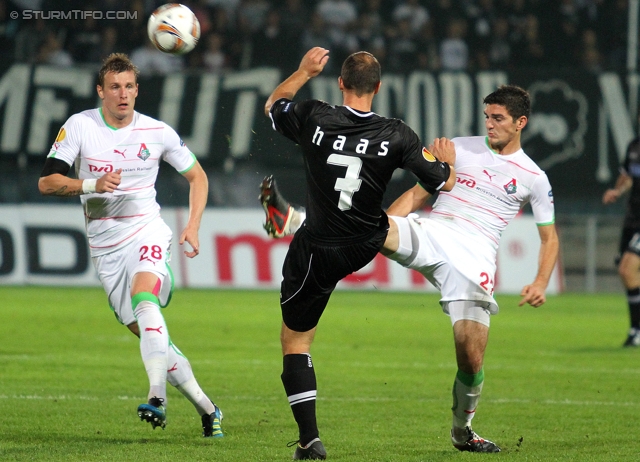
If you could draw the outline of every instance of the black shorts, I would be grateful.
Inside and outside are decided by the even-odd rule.
[[[630,252],[640,256],[640,229],[635,227],[624,227],[622,233],[619,245],[619,254],[616,259],[616,265],[619,264],[622,254],[626,252]]]
[[[388,232],[388,227],[374,231],[362,241],[348,244],[333,244],[319,243],[310,236],[304,226],[294,236],[284,262],[280,299],[283,321],[289,329],[299,332],[306,332],[317,325],[333,291],[340,280],[371,262],[384,243]]]

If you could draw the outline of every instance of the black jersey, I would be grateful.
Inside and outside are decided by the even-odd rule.
[[[270,110],[274,129],[300,145],[304,156],[307,181],[307,212],[305,225],[311,236],[321,240],[339,240],[368,235],[375,229],[387,223],[387,216],[382,210],[383,196],[393,173],[399,167],[413,172],[427,190],[433,193],[444,185],[451,173],[448,164],[440,162],[423,147],[417,134],[400,120],[382,117],[372,112],[364,113],[345,106],[333,106],[317,100],[309,100],[296,103],[286,99],[279,99]]]
[[[624,171],[631,177],[633,181],[627,208],[624,225],[625,227],[640,228],[640,136],[629,143],[626,154],[625,160],[623,166]]]

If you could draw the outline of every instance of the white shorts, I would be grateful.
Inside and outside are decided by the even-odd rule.
[[[436,220],[410,217],[401,217],[389,216],[397,224],[399,235],[399,249],[388,258],[400,263],[402,266],[416,270],[425,276],[442,293],[440,302],[444,312],[449,314],[448,303],[454,301],[474,301],[478,308],[495,315],[500,309],[492,295],[496,269],[496,255],[493,247],[474,237],[459,231]],[[465,319],[476,320],[469,310],[465,309],[458,315]],[[476,317],[483,318],[479,313]]]
[[[141,272],[149,272],[158,276],[161,285],[157,295],[162,307],[167,306],[171,298],[174,285],[173,275],[169,266],[172,231],[159,216],[143,228],[129,245],[111,253],[92,258],[100,280],[107,294],[110,307],[114,312],[119,322],[126,325],[136,322],[131,304],[131,284],[134,274]]]

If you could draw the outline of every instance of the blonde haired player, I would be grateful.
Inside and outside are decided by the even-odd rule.
[[[484,98],[487,136],[454,138],[456,157],[454,165],[457,176],[456,186],[450,191],[441,191],[428,218],[422,219],[411,213],[421,208],[432,195],[419,184],[406,192],[388,208],[390,229],[381,253],[407,267],[419,271],[440,290],[442,310],[450,316],[453,329],[458,370],[454,380],[451,437],[454,447],[461,451],[478,452],[501,452],[498,445],[477,435],[471,427],[484,383],[483,359],[488,340],[490,316],[498,312],[498,306],[493,296],[497,252],[502,232],[525,204],[530,203],[538,228],[541,243],[537,274],[533,282],[522,289],[520,305],[541,306],[546,300],[545,292],[558,255],[559,244],[555,226],[553,196],[547,176],[521,149],[521,133],[527,123],[530,111],[530,98],[526,91],[514,85],[505,85]],[[305,220],[305,211],[292,208],[279,193],[271,176],[262,182],[260,199],[267,215],[265,229],[273,238],[295,233]]]
[[[208,179],[201,166],[173,129],[164,123],[134,111],[135,100],[138,94],[138,70],[125,54],[114,53],[107,58],[99,72],[97,90],[103,106],[72,115],[62,127],[48,155],[38,186],[43,195],[80,196],[86,219],[86,230],[93,262],[117,319],[139,337],[141,354],[150,384],[147,403],[138,406],[138,414],[141,419],[164,429],[166,422],[166,381],[172,384],[194,405],[200,416],[205,437],[223,437],[220,425],[222,413],[201,389],[194,376],[189,362],[171,340],[160,309],[169,303],[173,286],[172,274],[169,268],[172,233],[160,216],[160,207],[156,201],[155,183],[161,160],[166,161],[186,178],[190,186],[188,222],[180,237],[179,244],[186,242],[193,248],[184,252],[191,259],[199,253],[198,231],[208,195]],[[74,164],[77,180],[66,176]]]

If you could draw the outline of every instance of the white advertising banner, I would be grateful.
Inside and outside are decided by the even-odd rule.
[[[175,277],[176,287],[215,288],[278,289],[281,281],[281,268],[290,238],[275,240],[268,237],[262,228],[264,217],[262,209],[207,209],[204,214],[200,231],[200,254],[192,259],[186,257],[178,241],[188,215],[187,208],[163,208],[161,215],[174,232],[171,264]],[[89,254],[84,232],[84,218],[80,204],[67,205],[28,205],[0,206],[0,284],[85,285],[99,285]],[[515,219],[504,232],[499,254],[495,288],[497,293],[520,293],[523,286],[533,281],[537,268],[539,237],[535,223],[531,216],[523,216]],[[342,289],[411,291],[436,291],[419,273],[405,269],[379,254],[368,266],[346,278],[338,286]],[[547,293],[556,293],[562,290],[562,274],[557,264]]]

